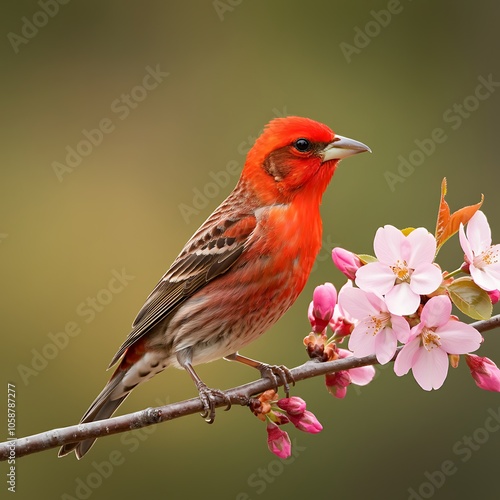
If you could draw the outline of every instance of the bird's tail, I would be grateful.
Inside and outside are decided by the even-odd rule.
[[[165,368],[163,366],[153,371],[151,365],[158,367],[159,363],[151,359],[151,355],[145,354],[143,346],[137,343],[129,347],[120,364],[109,381],[101,392],[93,402],[87,411],[83,416],[80,423],[87,423],[109,418],[123,402],[133,389],[140,383],[150,379],[154,375]],[[80,442],[71,443],[63,445],[59,451],[58,456],[62,457],[74,451],[78,459],[81,459],[90,449],[97,438],[91,438]]]
[[[117,409],[130,393],[130,391],[116,398],[113,397],[123,380],[125,372],[119,372],[120,366],[111,379],[94,401],[81,419],[80,423],[86,423],[109,418]],[[62,446],[59,451],[58,456],[62,457],[75,450],[76,457],[80,459],[88,452],[95,442],[96,438],[92,438],[86,440],[74,443],[70,443]]]

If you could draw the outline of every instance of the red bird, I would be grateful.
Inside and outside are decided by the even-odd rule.
[[[109,418],[135,387],[170,366],[185,369],[195,382],[204,406],[204,416],[208,422],[214,422],[216,397],[228,398],[220,391],[208,388],[197,375],[193,366],[222,358],[243,362],[275,381],[277,376],[286,382],[291,380],[287,368],[267,365],[239,355],[238,350],[255,340],[280,318],[294,302],[304,287],[321,246],[322,226],[319,207],[324,193],[340,159],[370,150],[365,144],[337,135],[325,125],[309,119],[294,116],[274,119],[269,123],[248,154],[239,182],[231,193],[194,234],[149,296],[133,323],[132,330],[112,360],[110,366],[122,359],[110,380],[81,419],[83,423]],[[74,450],[79,460],[87,453],[96,439],[89,439],[81,442],[64,445],[58,455],[63,456]]]

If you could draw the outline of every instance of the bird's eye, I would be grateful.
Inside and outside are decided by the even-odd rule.
[[[299,151],[300,152],[304,152],[308,151],[311,147],[311,143],[307,139],[301,138],[295,141],[293,145],[294,145],[295,149]]]

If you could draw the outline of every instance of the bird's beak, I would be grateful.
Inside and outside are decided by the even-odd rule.
[[[334,140],[323,149],[323,162],[324,162],[336,159],[342,159],[352,155],[364,152],[371,152],[370,148],[364,144],[358,141],[338,135],[336,135]]]

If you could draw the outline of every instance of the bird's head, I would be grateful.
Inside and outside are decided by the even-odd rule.
[[[360,142],[337,135],[326,125],[307,118],[292,116],[284,118],[277,118],[269,122],[249,152],[242,174],[242,180],[252,183],[259,193],[264,193],[276,201],[288,201],[294,198],[298,192],[304,192],[312,198],[314,193],[320,199],[330,180],[340,159],[362,152],[371,151],[369,147]]]

